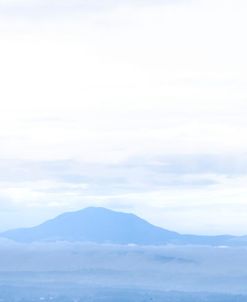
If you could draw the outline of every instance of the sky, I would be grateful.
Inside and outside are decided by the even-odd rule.
[[[247,18],[247,4],[245,0],[101,0],[0,0],[0,226],[0,230],[36,225],[63,212],[78,210],[88,206],[102,206],[116,210],[134,213],[159,226],[184,233],[207,234],[247,234],[247,142],[246,138],[247,124],[247,45],[246,38]]]

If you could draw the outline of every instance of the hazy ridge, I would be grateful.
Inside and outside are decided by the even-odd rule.
[[[204,236],[181,234],[155,226],[142,219],[135,215],[126,213],[117,212],[103,208],[90,207],[76,212],[65,213],[55,218],[35,227],[31,228],[11,230],[0,234],[0,236],[6,238],[20,242],[52,241],[89,242],[100,243],[123,244],[156,245],[172,244],[183,245],[191,244],[196,245],[228,246],[243,245],[247,245],[247,236],[238,237],[229,235],[209,236]]]

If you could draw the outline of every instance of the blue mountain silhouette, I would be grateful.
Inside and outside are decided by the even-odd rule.
[[[1,238],[2,237],[21,242],[48,241],[73,241],[103,243],[122,244],[157,245],[169,244],[186,244],[227,245],[232,244],[237,237],[229,236],[207,236],[185,235],[155,226],[133,214],[118,212],[103,208],[91,207],[78,211],[65,213],[53,219],[34,227],[11,230],[0,234]]]

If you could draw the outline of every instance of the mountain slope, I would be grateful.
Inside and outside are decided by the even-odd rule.
[[[38,226],[31,228],[11,230],[1,234],[2,237],[22,242],[43,241],[53,241],[58,240],[91,242],[104,243],[111,243],[126,244],[130,243],[141,244],[163,244],[179,236],[176,232],[168,231],[154,226],[142,219],[132,214],[121,213],[102,208],[87,208],[77,212],[72,212],[63,214]]]
[[[117,212],[103,208],[96,208],[92,207],[75,212],[66,213],[35,227],[12,230],[0,234],[1,237],[21,242],[48,241],[73,241],[101,243],[124,244],[159,245],[170,243],[174,244],[225,245],[238,245],[240,237],[226,236],[206,236],[184,235],[155,226],[140,218],[132,214]]]

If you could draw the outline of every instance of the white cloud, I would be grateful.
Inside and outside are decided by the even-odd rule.
[[[206,154],[217,154],[231,159],[238,155],[240,164],[245,161],[246,144],[247,82],[246,74],[247,64],[247,45],[245,36],[247,4],[243,0],[177,1],[175,5],[148,2],[135,4],[106,1],[100,8],[95,1],[89,8],[84,1],[42,2],[42,11],[40,1],[7,1],[0,0],[1,17],[0,26],[0,98],[1,102],[0,119],[0,159],[5,160],[35,161],[74,160],[81,164],[82,170],[86,164],[105,165],[113,164],[118,166],[132,158],[156,158],[160,156],[192,154],[196,156]],[[166,205],[166,201],[170,198],[176,208],[176,199],[184,203],[188,210],[176,210],[170,219],[176,220],[175,225],[169,222],[168,226],[193,230],[193,224],[188,226],[187,221],[203,217],[207,220],[214,208],[211,203],[219,197],[224,215],[214,221],[214,226],[218,231],[227,228],[225,217],[231,221],[229,229],[238,232],[246,225],[242,222],[235,228],[236,217],[229,219],[233,202],[241,210],[247,194],[244,187],[244,178],[227,180],[221,170],[213,179],[224,179],[212,196],[209,187],[178,189],[172,186],[163,191],[155,204],[157,187],[150,196],[138,191],[135,201],[116,192],[116,204],[131,204],[137,212],[149,213],[149,206],[154,212],[153,222],[170,221],[164,212],[160,217],[155,209]],[[5,195],[13,201],[18,199],[23,206],[27,204],[65,209],[69,202],[74,208],[93,203],[93,197],[110,204],[113,198],[106,192],[101,194],[73,195],[74,189],[61,182],[55,186],[62,187],[61,192],[50,194],[33,172],[26,183],[17,188],[14,180],[7,185],[13,189],[0,188]],[[211,227],[204,223],[200,230],[211,231]],[[201,171],[196,179],[204,178],[205,171]],[[148,199],[142,211],[143,199],[146,195]],[[118,171],[120,179],[124,171]],[[194,213],[191,209],[191,202],[194,207]]]

